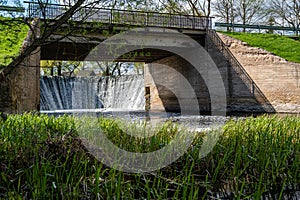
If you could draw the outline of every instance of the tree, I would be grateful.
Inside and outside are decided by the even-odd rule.
[[[134,66],[135,74],[143,74],[144,72],[144,63],[136,63],[138,62],[134,63]]]
[[[194,15],[195,13],[199,16],[205,16],[210,17],[211,11],[211,0],[187,0],[188,3]]]
[[[212,6],[213,8],[216,12],[215,16],[219,18],[222,22],[223,21],[228,24],[231,23],[233,24],[235,21],[236,16],[237,18],[235,4],[235,0],[217,0],[213,2]],[[231,30],[230,27],[227,27],[227,31],[229,31]]]
[[[281,1],[271,0],[271,3],[269,9],[270,13],[274,14],[276,16],[274,17],[280,18],[285,22],[289,24],[289,26],[293,27],[295,34],[298,35],[299,33],[298,28],[299,30],[300,24],[300,0],[283,0]]]
[[[95,62],[90,62],[88,68],[93,70],[99,74],[97,75],[104,76],[119,76],[127,74],[141,74],[143,73],[144,65],[143,63],[133,62],[135,63],[127,62],[106,62],[108,61],[101,62],[97,61]]]
[[[264,0],[237,0],[235,1],[236,9],[237,13],[240,21],[241,21],[243,25],[252,23],[255,18],[257,19],[261,19],[261,16],[263,9]],[[247,28],[243,28],[243,32],[245,32]]]
[[[48,76],[52,76],[56,75],[61,76],[65,76],[72,77],[70,76],[76,75],[77,72],[83,68],[83,62],[81,61],[66,61],[48,60],[42,60],[40,64],[42,69],[43,69],[44,75]]]
[[[97,62],[97,67],[100,71],[100,75],[103,76],[108,76],[119,75],[120,77],[121,73],[121,68],[123,64],[124,63],[116,62],[101,62],[97,61],[96,64]]]
[[[268,20],[268,26],[274,26],[276,21],[275,22],[275,18],[272,16],[270,16]],[[274,30],[273,29],[269,29],[267,32],[267,33],[272,34],[274,33]]]
[[[185,14],[191,14],[195,16],[205,16],[209,17],[211,14],[211,7],[212,1],[210,0],[159,0],[159,2],[162,8],[164,8],[160,10],[164,10],[168,12],[168,13]]]

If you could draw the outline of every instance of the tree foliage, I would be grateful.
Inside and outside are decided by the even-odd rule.
[[[56,75],[61,76],[66,76],[70,77],[76,75],[76,73],[83,68],[83,62],[79,61],[66,61],[48,60],[42,60],[40,63],[41,67],[43,71],[43,75],[52,76]]]
[[[99,62],[101,61],[98,61],[94,62],[89,62],[87,69],[90,69],[94,71],[96,75],[101,76],[118,76],[130,74],[141,74],[143,73],[144,65],[143,63],[135,62],[134,63],[128,62],[109,62],[105,61]]]

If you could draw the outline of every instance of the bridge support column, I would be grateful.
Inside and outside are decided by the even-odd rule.
[[[178,56],[174,55],[145,65],[145,87],[150,87],[150,111],[158,111],[177,112],[181,111],[179,103],[177,98],[181,98],[184,102],[189,100],[190,96],[186,96],[184,91],[180,92],[179,96],[176,97],[174,93],[166,87],[164,85],[174,84],[174,87],[181,87],[180,82],[178,82],[178,73],[184,76],[194,90],[198,100],[200,112],[205,113],[210,112],[210,99],[208,90],[204,81],[201,76],[191,64],[186,61]],[[164,66],[172,67],[177,72],[173,74],[167,73]],[[159,77],[166,84],[162,85],[156,83],[155,77]],[[187,108],[194,112],[195,108],[191,107]],[[158,66],[154,70],[154,65]]]
[[[146,103],[145,110],[147,111],[160,112],[164,112],[165,110],[165,108],[161,99],[159,95],[158,89],[152,76],[151,64],[149,63],[150,64],[145,64],[144,68],[144,72],[145,90]]]
[[[25,58],[21,64],[10,74],[6,77],[3,80],[0,84],[1,93],[0,100],[0,112],[7,113],[21,113],[30,111],[39,110],[40,94],[40,53],[39,48]]]

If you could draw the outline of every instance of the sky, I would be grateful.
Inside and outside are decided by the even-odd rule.
[[[6,6],[18,6],[18,4],[14,2],[19,2],[17,1],[19,0],[3,0],[5,1],[1,0],[3,1],[0,0],[0,2],[4,2],[7,1]],[[24,7],[27,5],[23,3],[23,0],[21,0],[19,1],[23,7]]]
[[[16,1],[14,0],[8,0],[7,3],[8,6],[15,6],[17,4],[13,3]],[[22,0],[21,3],[23,2]]]

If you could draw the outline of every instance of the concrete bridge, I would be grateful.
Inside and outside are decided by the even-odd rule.
[[[191,37],[203,45],[205,44],[205,34],[207,29],[211,29],[212,25],[212,21],[211,18],[185,15],[178,15],[163,13],[122,10],[82,7],[71,19],[73,23],[63,25],[63,27],[50,37],[47,44],[41,46],[41,60],[85,60],[90,51],[101,42],[114,35],[124,31],[139,27],[148,28],[156,28],[171,29],[187,35]],[[48,20],[54,20],[63,14],[68,7],[63,5],[55,4],[50,4],[43,9],[42,9],[38,3],[28,2],[28,15],[34,18],[45,18]],[[137,56],[134,61],[150,62],[170,55],[166,52],[161,52],[158,47],[162,45],[158,43],[152,49],[148,48],[147,50],[152,56]],[[170,34],[157,33],[153,32],[153,38],[162,37],[172,39]],[[111,59],[103,54],[102,56],[102,60]],[[129,60],[120,58],[115,61],[127,61]],[[137,50],[137,55],[140,55],[142,50]],[[68,36],[61,39],[61,37],[67,34]],[[133,55],[135,52],[131,52]]]
[[[31,110],[39,110],[39,67],[27,67],[31,66],[39,66],[40,60],[106,60],[138,62],[145,62],[145,88],[147,100],[147,109],[155,111],[180,111],[179,98],[188,99],[190,96],[180,97],[161,84],[156,84],[156,78],[160,75],[166,84],[180,85],[176,72],[182,74],[192,87],[195,92],[201,113],[211,114],[211,98],[205,75],[199,73],[192,64],[185,59],[168,49],[175,49],[179,52],[190,50],[191,46],[185,43],[185,38],[177,35],[183,35],[191,38],[199,44],[213,60],[217,67],[223,83],[226,97],[226,113],[233,113],[243,112],[252,113],[277,112],[269,101],[236,58],[232,54],[212,28],[212,18],[149,12],[141,12],[121,10],[92,9],[84,7],[71,19],[72,23],[63,25],[61,29],[56,31],[40,48],[26,59],[23,63],[26,67],[20,66],[20,71],[12,76],[18,77],[18,82],[13,83],[18,90],[14,91],[15,95],[11,102],[2,107],[0,111],[13,112],[21,112]],[[116,57],[110,54],[106,50],[98,52],[97,57],[90,56],[90,52],[98,45],[120,33],[139,27],[148,32],[147,39],[153,42],[149,45],[131,48],[136,41],[135,35],[131,33],[126,39],[126,49],[134,49]],[[63,13],[66,6],[54,4],[48,7],[42,12],[38,4],[29,3],[28,14],[32,17],[45,17],[50,21]],[[175,69],[176,73],[166,73],[165,69],[157,66],[165,65]],[[116,40],[110,40],[116,49],[119,45],[124,45],[124,41]],[[193,106],[187,109],[194,111]]]

